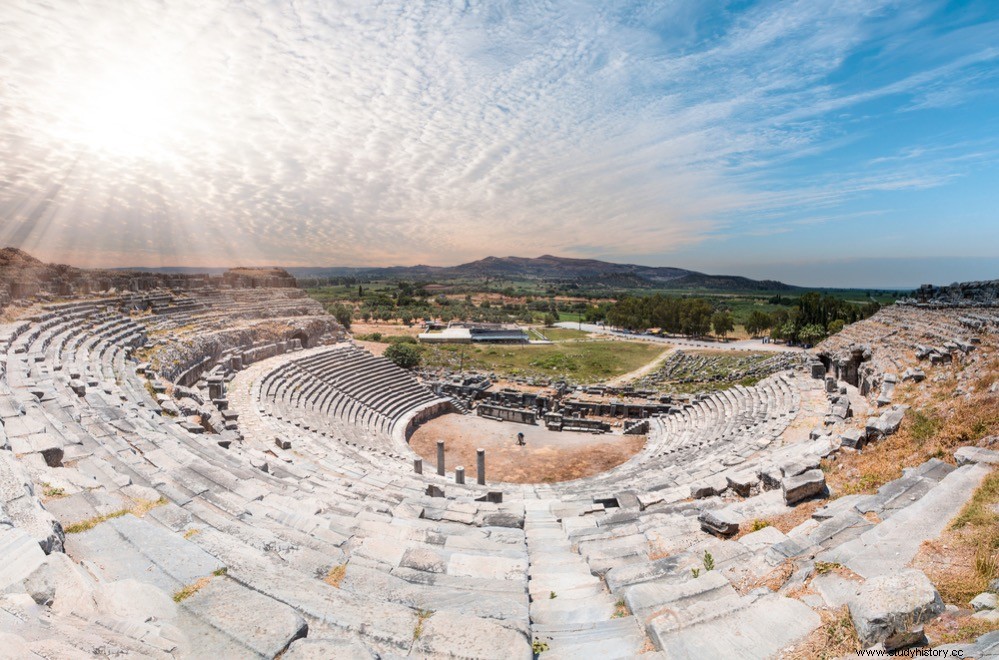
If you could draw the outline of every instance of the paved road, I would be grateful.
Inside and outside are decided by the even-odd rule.
[[[720,342],[668,336],[664,337],[652,334],[630,333],[592,324],[571,322],[559,322],[556,326],[568,329],[580,329],[588,332],[605,334],[630,339],[636,339],[664,343],[682,347],[717,350],[746,351],[795,352],[802,352],[806,350],[799,347],[791,347],[777,343],[765,343],[759,339],[737,340],[726,342]]]

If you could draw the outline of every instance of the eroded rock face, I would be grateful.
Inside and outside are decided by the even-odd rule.
[[[861,364],[871,359],[872,353],[871,346],[864,344],[851,344],[848,346],[834,352],[824,352],[819,355],[822,361],[830,364],[832,373],[829,377],[837,381],[844,381],[855,386],[861,387]]]
[[[922,637],[921,626],[943,612],[944,605],[940,595],[925,574],[916,569],[907,569],[893,574],[876,577],[868,580],[858,591],[856,596],[847,603],[861,644],[866,648],[882,642],[890,650],[910,645]]]
[[[922,285],[915,293],[914,298],[920,304],[932,306],[993,306],[999,302],[999,280],[956,283],[946,286]]]
[[[0,527],[6,525],[23,530],[38,542],[45,555],[54,552],[62,552],[65,536],[61,525],[42,505],[37,496],[29,474],[22,464],[8,451],[0,450]]]

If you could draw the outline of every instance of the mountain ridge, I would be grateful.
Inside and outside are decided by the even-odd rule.
[[[568,258],[546,254],[539,257],[493,256],[453,266],[332,267],[287,267],[288,272],[297,277],[336,277],[353,276],[374,279],[428,279],[491,278],[540,280],[559,282],[572,281],[593,285],[622,286],[614,282],[628,281],[633,288],[684,288],[695,289],[787,291],[799,288],[776,280],[755,280],[741,276],[725,275],[712,275],[683,268],[621,264],[593,259]]]

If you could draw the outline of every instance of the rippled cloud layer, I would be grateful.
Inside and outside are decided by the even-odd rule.
[[[997,26],[989,4],[963,4],[959,13],[933,2],[764,2],[732,12],[724,2],[338,2],[49,0],[0,4],[0,243],[18,245],[44,258],[94,265],[455,263],[491,254],[628,256],[665,264],[685,249],[704,249],[723,236],[807,235],[808,227],[846,217],[876,218],[894,211],[878,194],[944,188],[997,160],[988,122],[972,128],[961,113],[996,101]],[[930,126],[893,135],[882,129],[901,117],[954,117],[964,128]]]

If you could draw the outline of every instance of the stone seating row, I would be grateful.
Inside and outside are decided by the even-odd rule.
[[[68,568],[43,557],[31,572],[62,571],[77,581],[96,580],[97,587],[83,590],[106,599],[108,589],[141,583],[143,602],[168,602],[171,592],[207,579],[207,583],[179,605],[156,612],[162,625],[140,627],[137,620],[111,621],[104,610],[95,613],[142,639],[114,633],[46,640],[39,627],[16,626],[18,641],[30,648],[56,643],[113,643],[146,653],[274,655],[305,633],[313,644],[348,645],[380,653],[426,655],[470,648],[479,657],[500,657],[499,647],[524,656],[529,652],[525,588],[516,579],[526,565],[520,529],[469,525],[498,505],[429,499],[417,489],[393,495],[370,474],[367,483],[292,472],[299,468],[246,450],[226,451],[165,422],[128,357],[129,346],[117,343],[129,336],[109,327],[101,340],[80,342],[72,355],[88,374],[116,377],[109,383],[101,380],[82,397],[68,388],[69,374],[54,370],[34,373],[48,358],[29,364],[27,355],[16,360],[3,398],[20,421],[12,426],[40,424],[42,429],[73,438],[70,466],[18,457],[52,493],[46,507],[67,527],[103,516],[113,516],[88,530],[68,534],[70,555],[79,562]],[[335,561],[346,565],[338,588],[323,581]],[[39,387],[51,388],[52,399],[42,398],[25,410]],[[147,506],[154,504],[145,516],[115,513]],[[494,556],[509,555],[507,570],[501,574]],[[302,512],[302,502],[317,502],[312,513]],[[151,597],[146,585],[160,591],[167,599]],[[405,539],[386,544],[385,539],[402,533]],[[56,602],[71,598],[63,589]]]

